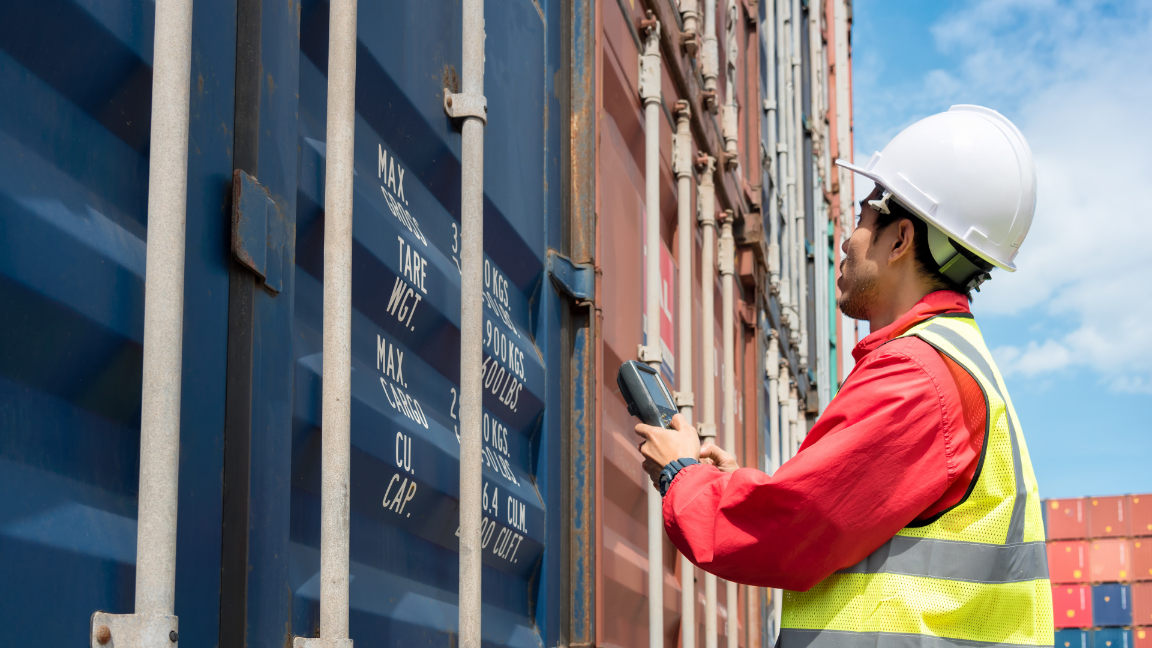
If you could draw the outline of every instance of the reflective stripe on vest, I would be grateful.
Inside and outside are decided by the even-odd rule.
[[[836,573],[806,592],[785,592],[781,634],[782,648],[947,648],[977,646],[1051,646],[1054,640],[1051,597],[1039,500],[1032,468],[1007,392],[973,319],[968,317],[940,316],[917,324],[903,336],[917,336],[965,369],[980,387],[986,402],[986,429],[979,466],[967,493],[960,503],[929,520],[908,526],[862,561]]]

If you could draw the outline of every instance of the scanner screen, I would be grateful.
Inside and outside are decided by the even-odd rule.
[[[656,374],[641,370],[638,372],[641,376],[646,388],[653,398],[657,406],[666,409],[675,411],[675,407],[668,399],[667,393]]]

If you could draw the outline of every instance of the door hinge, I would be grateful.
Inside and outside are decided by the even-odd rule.
[[[252,270],[268,288],[277,293],[283,291],[284,253],[287,236],[287,225],[282,213],[265,188],[246,172],[236,168],[233,178],[232,251],[237,261]]]
[[[575,263],[566,257],[550,249],[547,253],[547,271],[555,283],[564,293],[577,300],[589,301],[594,299],[595,283],[595,273],[594,266],[589,263]]]

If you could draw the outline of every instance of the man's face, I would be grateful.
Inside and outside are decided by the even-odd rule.
[[[841,275],[837,281],[837,287],[840,293],[837,303],[842,312],[853,319],[862,320],[871,319],[871,312],[880,292],[879,277],[881,270],[880,262],[886,260],[873,257],[887,256],[878,254],[880,246],[876,245],[880,241],[874,241],[877,212],[874,208],[868,205],[868,201],[879,199],[884,191],[879,184],[861,204],[862,208],[859,222],[849,239],[841,246],[845,256],[841,262]]]

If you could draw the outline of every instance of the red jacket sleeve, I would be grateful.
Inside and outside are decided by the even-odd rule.
[[[926,369],[907,345],[924,343],[901,338],[872,353],[860,363],[809,434],[799,452],[772,476],[750,468],[724,473],[711,466],[691,466],[678,473],[663,501],[664,523],[671,542],[695,564],[723,579],[758,586],[805,591],[837,570],[861,561],[940,498],[958,473],[946,433],[959,423],[950,407],[945,406],[941,377]]]

